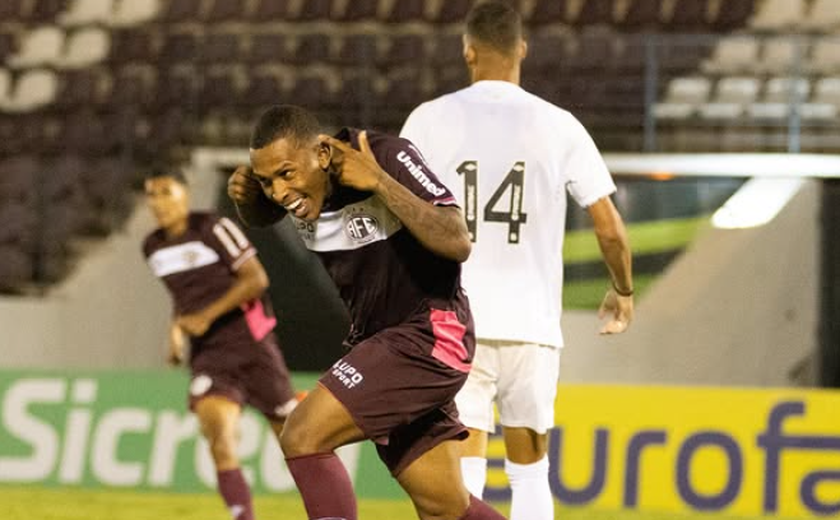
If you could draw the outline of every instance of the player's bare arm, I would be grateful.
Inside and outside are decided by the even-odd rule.
[[[261,296],[269,285],[268,277],[262,265],[256,257],[252,257],[241,265],[236,274],[236,281],[226,293],[209,305],[200,311],[195,313],[178,317],[177,323],[183,331],[192,336],[200,336],[204,334],[216,319],[245,303]]]
[[[286,216],[287,212],[283,207],[273,203],[265,195],[260,183],[254,176],[250,167],[240,165],[228,179],[228,195],[234,202],[240,221],[248,227],[262,227],[271,225],[279,221]]]
[[[445,258],[460,262],[467,260],[471,250],[471,244],[465,220],[459,207],[436,206],[421,199],[382,170],[371,151],[365,131],[359,134],[360,151],[354,149],[348,144],[326,135],[318,136],[321,140],[340,152],[340,157],[336,157],[334,161],[340,168],[339,182],[359,190],[373,192],[383,200],[386,205],[427,249]]]
[[[181,328],[177,323],[177,319],[174,319],[170,326],[167,362],[173,366],[179,366],[183,361],[185,356],[184,354],[186,343],[183,330]]]
[[[593,221],[595,233],[603,256],[611,276],[612,284],[606,295],[599,311],[600,319],[609,316],[609,320],[601,329],[602,334],[620,333],[627,329],[634,316],[633,284],[632,275],[632,257],[626,230],[623,220],[609,197],[603,197],[587,208]]]

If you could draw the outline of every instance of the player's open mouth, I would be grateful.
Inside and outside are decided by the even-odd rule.
[[[304,202],[304,198],[302,197],[285,206],[286,210],[290,212],[297,217],[302,217],[306,212],[307,206]]]

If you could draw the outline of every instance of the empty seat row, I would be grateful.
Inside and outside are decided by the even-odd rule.
[[[812,82],[806,78],[774,77],[764,82],[754,77],[722,77],[715,86],[707,76],[674,78],[668,85],[663,100],[654,106],[654,114],[657,118],[683,120],[696,116],[706,119],[735,119],[745,115],[755,119],[780,119],[788,117],[795,107],[801,117],[808,120],[821,120],[830,121],[836,118],[840,109],[840,77],[824,77]]]
[[[833,32],[840,28],[840,3],[835,0],[764,0],[749,24],[752,29],[773,32],[793,29],[811,31]]]
[[[840,71],[840,36],[825,36],[817,38],[803,38],[782,36],[766,38],[758,38],[754,36],[731,36],[723,39],[715,45],[710,57],[702,65],[702,70],[714,74],[731,74],[754,73],[787,74],[797,70],[802,73],[819,74],[830,74]]]

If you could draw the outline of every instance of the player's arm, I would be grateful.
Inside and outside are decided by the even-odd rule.
[[[286,217],[287,211],[283,207],[270,201],[265,195],[259,182],[253,175],[250,168],[246,166],[239,166],[228,179],[228,195],[234,202],[240,221],[248,227],[263,227],[271,225]]]
[[[366,132],[362,131],[358,138],[361,151],[354,150],[349,144],[325,135],[320,136],[322,140],[343,153],[342,171],[339,178],[341,183],[359,190],[372,192],[376,194],[421,244],[437,255],[454,261],[463,262],[468,258],[471,250],[471,243],[465,219],[459,207],[451,206],[437,206],[420,198],[385,172],[376,161],[368,142]]]
[[[179,316],[177,323],[184,331],[192,336],[202,336],[216,319],[250,301],[260,297],[269,286],[268,277],[261,263],[255,255],[244,262],[236,272],[236,279],[233,285],[219,298],[200,311],[192,314]]]
[[[604,259],[610,273],[612,286],[605,297],[599,313],[601,318],[610,315],[610,319],[600,331],[605,334],[621,333],[628,327],[634,316],[633,285],[632,274],[632,256],[625,226],[622,218],[609,197],[603,197],[591,205],[587,209],[593,221],[595,233]]]

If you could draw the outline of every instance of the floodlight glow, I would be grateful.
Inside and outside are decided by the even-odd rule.
[[[802,178],[753,178],[748,181],[717,210],[712,217],[712,223],[716,228],[731,229],[757,227],[768,223],[778,214],[800,189],[804,182]]]

